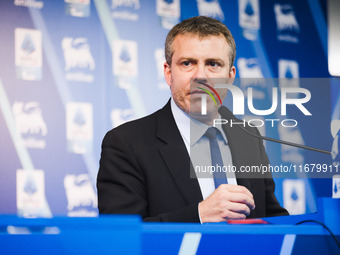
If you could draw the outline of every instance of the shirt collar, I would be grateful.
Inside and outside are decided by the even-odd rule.
[[[200,139],[205,133],[210,126],[203,123],[197,120],[192,118],[177,106],[173,99],[171,99],[171,109],[177,126],[183,138],[192,146],[200,140]],[[214,126],[219,130],[222,135],[224,141],[227,145],[227,138],[222,128],[221,124]]]

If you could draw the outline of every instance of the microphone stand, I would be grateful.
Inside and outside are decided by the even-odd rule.
[[[250,135],[257,138],[266,140],[274,142],[291,146],[309,150],[322,153],[331,155],[331,152],[329,151],[324,150],[311,147],[294,143],[286,141],[257,135],[250,132],[246,129],[243,127],[238,125],[238,127],[239,127]],[[222,117],[226,117],[227,120],[236,120],[236,118],[227,107],[223,106],[221,106],[218,110],[218,111]]]

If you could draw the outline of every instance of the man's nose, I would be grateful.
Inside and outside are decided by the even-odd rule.
[[[207,74],[206,71],[207,73],[206,66],[203,64],[199,65],[197,65],[196,70],[196,72],[194,73],[192,78],[195,79],[205,79],[207,78]]]

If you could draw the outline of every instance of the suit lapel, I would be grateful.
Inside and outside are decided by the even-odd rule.
[[[170,100],[164,108],[160,110],[157,119],[157,137],[165,143],[161,146],[159,148],[160,153],[172,176],[174,181],[181,193],[184,199],[188,203],[199,202],[203,200],[199,185],[194,173],[190,158],[180,133],[178,129],[171,111]]]

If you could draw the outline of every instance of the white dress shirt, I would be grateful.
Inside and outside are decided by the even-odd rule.
[[[202,195],[204,200],[215,191],[215,187],[213,178],[213,174],[208,172],[204,172],[204,166],[212,166],[211,160],[210,143],[208,138],[204,135],[209,126],[192,118],[180,109],[172,99],[171,101],[171,109],[177,126],[184,142],[192,163],[196,172],[196,176],[198,180]],[[217,138],[221,153],[224,166],[232,166],[232,159],[230,149],[228,145],[226,136],[220,125],[215,127],[221,132],[217,136]],[[226,174],[228,184],[237,184],[234,172],[227,171]]]

